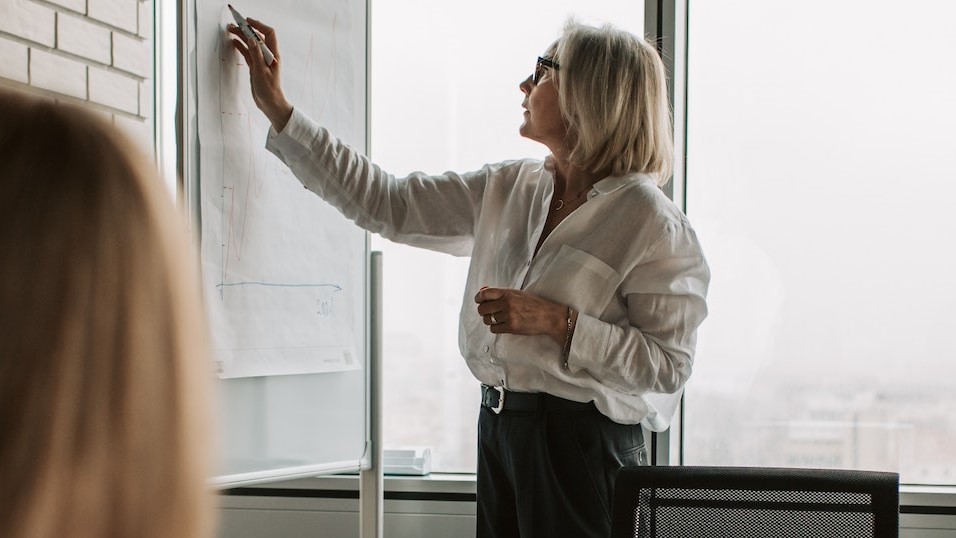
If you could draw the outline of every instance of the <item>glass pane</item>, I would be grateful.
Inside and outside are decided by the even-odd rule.
[[[427,0],[416,2],[375,2],[372,11],[371,108],[371,154],[376,163],[396,175],[418,170],[434,173],[474,170],[486,163],[524,157],[545,157],[546,147],[518,137],[517,129],[522,120],[520,82],[531,74],[537,57],[556,39],[570,14],[587,23],[610,22],[641,35],[643,31],[643,2],[554,0],[466,2]],[[458,349],[458,320],[468,260],[404,247],[374,236],[371,248],[384,252],[384,435],[386,448],[415,445],[432,447],[434,472],[474,472],[476,465],[476,426],[480,386],[467,369]]]
[[[694,373],[686,394],[684,462],[691,464],[773,465],[898,471],[906,483],[956,484],[956,319],[956,134],[955,3],[939,1],[877,2],[862,0],[783,2],[710,0],[690,4],[689,23],[687,212],[698,231],[713,271],[709,317],[702,327]]]

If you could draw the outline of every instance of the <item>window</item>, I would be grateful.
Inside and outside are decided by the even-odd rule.
[[[434,173],[474,170],[486,163],[521,157],[545,157],[547,148],[519,137],[517,131],[521,118],[519,83],[531,74],[536,58],[558,37],[567,17],[573,13],[583,23],[609,22],[643,35],[643,2],[599,0],[583,3],[575,0],[514,2],[498,1],[469,3],[429,0],[415,3],[377,2],[372,9],[371,84],[371,155],[376,163],[397,176],[418,170]],[[466,367],[457,346],[458,322],[468,260],[396,245],[375,236],[371,249],[383,251],[384,283],[384,439],[386,448],[413,445],[432,447],[434,472],[474,472],[476,464],[476,426],[479,397],[478,384]]]
[[[683,462],[693,464],[861,468],[899,472],[904,483],[956,484],[956,341],[952,336],[956,323],[956,159],[953,127],[956,123],[956,69],[954,65],[956,4],[927,0],[906,3],[847,0],[839,2],[772,2],[740,0],[690,2],[688,24],[687,212],[699,234],[713,272],[709,316],[701,330],[694,373],[685,395]]]

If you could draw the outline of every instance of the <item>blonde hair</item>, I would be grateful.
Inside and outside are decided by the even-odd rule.
[[[111,126],[81,110],[0,91],[0,357],[0,477],[0,535],[23,537],[207,537],[212,530],[213,498],[206,482],[209,477],[207,383],[208,362],[205,329],[189,241],[171,200],[149,165]]]
[[[566,24],[563,34],[548,53],[553,54],[560,67],[552,73],[558,85],[559,103],[569,128],[570,162],[587,171],[618,176],[634,172],[657,175],[659,185],[665,185],[672,174],[673,155],[672,126],[664,66],[655,48],[639,37],[606,24],[600,27],[585,26],[572,20]]]

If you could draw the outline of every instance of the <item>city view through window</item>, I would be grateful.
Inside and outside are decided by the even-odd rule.
[[[926,0],[905,4],[852,0],[785,3],[739,0],[732,2],[691,2],[689,13],[688,88],[687,212],[701,239],[714,275],[709,296],[710,315],[701,329],[694,373],[685,395],[684,456],[687,464],[801,466],[898,471],[904,483],[956,484],[956,302],[956,182],[953,126],[956,122],[956,68],[951,60],[956,43],[950,24],[956,17],[956,5]]]
[[[956,341],[949,335],[956,325],[956,218],[952,125],[956,125],[956,72],[950,55],[956,48],[956,6],[940,1],[888,2],[849,0],[793,3],[707,0],[689,3],[687,213],[701,240],[713,273],[708,317],[701,329],[694,373],[686,390],[682,436],[684,464],[854,468],[899,471],[903,483],[956,484]],[[488,162],[546,155],[546,148],[517,136],[521,118],[519,82],[530,74],[536,57],[556,38],[569,14],[585,22],[610,22],[643,35],[643,3],[622,1],[490,2],[474,4],[428,0],[411,5],[375,4],[372,11],[371,148],[373,160],[392,174],[473,170]],[[386,447],[429,446],[434,454],[433,471],[474,473],[479,389],[459,353],[457,324],[468,260],[404,247],[373,236],[372,248],[384,252],[384,431]]]

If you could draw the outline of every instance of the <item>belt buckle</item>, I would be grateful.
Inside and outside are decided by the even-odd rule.
[[[499,400],[497,405],[490,409],[496,414],[500,414],[503,409],[505,398],[505,388],[498,386],[494,386],[490,388],[492,388],[499,393]]]

